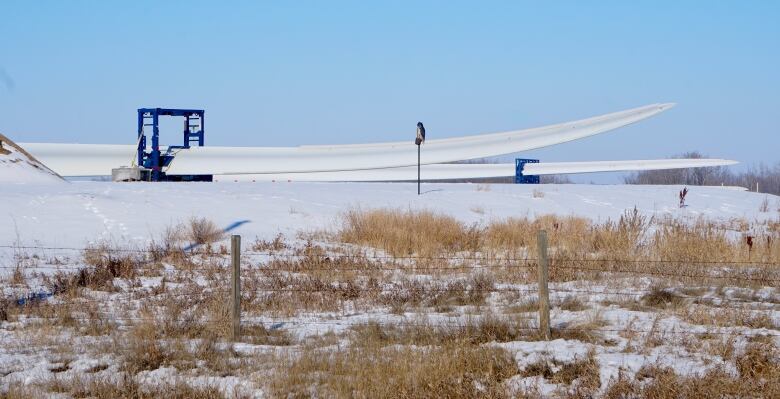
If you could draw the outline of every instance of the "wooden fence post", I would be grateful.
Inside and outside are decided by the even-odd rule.
[[[240,328],[241,306],[240,281],[240,266],[241,244],[241,236],[237,235],[232,235],[231,240],[232,276],[231,281],[231,311],[232,327],[231,340],[235,342],[240,340]]]
[[[548,283],[548,259],[547,248],[548,244],[546,231],[540,230],[538,233],[538,282],[539,286],[538,290],[539,300],[539,323],[540,333],[546,341],[551,339],[550,318],[550,309]]]

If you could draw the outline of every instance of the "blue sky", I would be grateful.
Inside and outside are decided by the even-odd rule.
[[[133,143],[137,107],[187,107],[207,109],[207,145],[287,145],[412,140],[416,121],[424,120],[429,137],[447,137],[538,126],[615,111],[656,102],[676,102],[679,106],[650,120],[597,137],[522,154],[548,161],[656,158],[692,150],[753,164],[780,161],[780,1],[662,1],[454,2],[450,1],[374,2],[122,2],[36,2],[4,0],[0,5],[0,131],[19,141]],[[178,141],[181,121],[167,123],[165,142]]]

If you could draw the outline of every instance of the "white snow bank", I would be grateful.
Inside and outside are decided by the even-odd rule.
[[[597,221],[614,220],[635,207],[644,215],[694,220],[699,217],[726,222],[736,219],[751,221],[777,220],[780,197],[715,187],[689,187],[686,209],[678,207],[680,186],[576,185],[530,185],[422,184],[423,195],[418,197],[416,183],[143,183],[77,182],[69,184],[43,185],[7,185],[0,190],[0,227],[0,246],[15,243],[44,246],[80,246],[98,240],[109,240],[120,246],[142,245],[152,238],[158,238],[166,227],[195,216],[208,218],[223,227],[239,224],[231,233],[243,235],[246,242],[256,238],[271,239],[280,232],[293,239],[297,232],[337,227],[342,214],[351,208],[369,208],[426,209],[453,216],[466,223],[484,223],[507,217],[532,217],[549,214],[582,216]],[[770,212],[761,212],[761,203],[769,198]]]
[[[36,183],[65,182],[62,178],[37,160],[11,140],[0,134],[0,184],[5,183]]]

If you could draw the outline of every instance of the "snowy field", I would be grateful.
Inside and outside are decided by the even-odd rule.
[[[453,216],[466,223],[481,223],[508,217],[533,217],[548,214],[581,216],[596,221],[619,218],[624,212],[636,207],[643,215],[692,219],[700,217],[723,221],[738,219],[763,222],[777,218],[777,212],[760,212],[761,204],[768,199],[770,208],[776,209],[780,204],[777,197],[749,192],[739,188],[691,187],[685,208],[679,209],[677,196],[682,186],[537,185],[475,184],[423,184],[421,197],[416,194],[416,184],[396,183],[248,183],[186,184],[77,182],[47,185],[27,184],[4,184],[0,193],[0,222],[4,227],[0,232],[0,243],[7,245],[15,243],[42,246],[81,246],[97,240],[113,241],[127,245],[145,242],[161,233],[166,226],[196,216],[205,217],[226,228],[245,221],[231,232],[249,238],[271,239],[280,232],[292,237],[300,231],[333,227],[341,214],[350,209],[392,208],[435,211]]]
[[[8,298],[0,316],[0,391],[21,396],[118,394],[100,383],[151,394],[174,388],[185,396],[266,397],[286,396],[394,396],[381,388],[383,375],[405,370],[423,381],[385,387],[412,396],[486,396],[491,397],[610,396],[624,379],[648,384],[674,375],[678,384],[689,385],[684,378],[743,379],[756,348],[765,348],[763,361],[777,365],[780,340],[780,270],[776,243],[768,241],[759,261],[742,263],[742,243],[747,236],[777,240],[780,198],[733,188],[691,186],[684,209],[678,206],[679,186],[423,184],[423,195],[417,197],[415,184],[369,183],[207,183],[171,184],[77,182],[42,184],[5,183],[0,189],[0,287]],[[551,277],[553,341],[538,337],[535,264],[492,253],[450,251],[442,259],[393,256],[388,250],[337,238],[348,211],[388,210],[425,211],[454,218],[465,226],[489,226],[509,218],[582,217],[598,227],[632,213],[679,228],[704,222],[722,229],[741,261],[725,261],[705,267],[696,261],[673,263],[597,263],[572,266]],[[169,240],[172,225],[186,230],[191,220],[209,220],[221,231],[243,236],[242,340],[232,344],[226,338],[230,323],[225,301],[229,274],[226,236],[183,256],[165,250],[147,253],[150,244]],[[458,363],[453,371],[467,374],[426,382],[448,363]],[[751,376],[759,390],[780,366]],[[16,300],[37,291],[54,296],[19,305]],[[361,364],[361,358],[381,359],[386,355],[391,369],[378,369],[381,360]],[[367,386],[354,386],[348,375],[360,375]],[[101,277],[100,268],[109,268],[112,274]],[[424,387],[442,383],[434,392]],[[350,361],[333,360],[343,354]]]

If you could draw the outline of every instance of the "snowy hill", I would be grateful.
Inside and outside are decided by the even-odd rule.
[[[48,246],[82,246],[88,242],[104,239],[123,245],[130,245],[158,237],[166,227],[194,216],[208,218],[223,227],[240,224],[233,232],[244,235],[245,239],[270,238],[281,232],[291,238],[299,231],[335,227],[344,211],[358,207],[364,209],[385,207],[405,209],[426,209],[451,215],[467,223],[484,223],[501,218],[550,214],[582,216],[597,221],[619,218],[625,211],[636,207],[643,214],[650,216],[695,219],[699,217],[723,221],[742,219],[749,221],[777,220],[780,198],[732,188],[710,187],[689,187],[686,209],[677,207],[680,186],[532,185],[423,184],[423,195],[416,196],[416,184],[404,183],[125,183],[75,182],[61,185],[9,185],[0,190],[0,202],[4,208],[0,215],[0,225],[17,227],[0,230],[0,245],[7,245],[18,238],[24,243]]]
[[[61,177],[37,160],[11,140],[0,134],[0,183],[41,183],[63,181]]]

